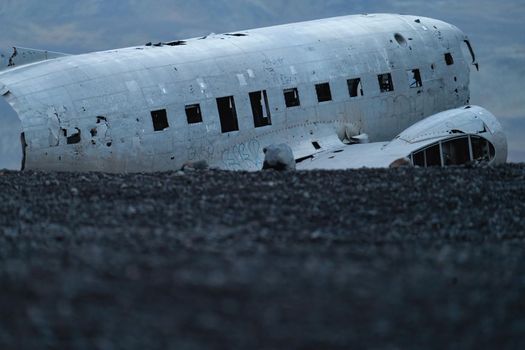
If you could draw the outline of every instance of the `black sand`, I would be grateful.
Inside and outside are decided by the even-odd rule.
[[[236,173],[213,171],[140,175],[65,174],[3,172],[0,176],[0,349],[286,349],[525,348],[525,164],[493,168],[367,170],[342,172]]]

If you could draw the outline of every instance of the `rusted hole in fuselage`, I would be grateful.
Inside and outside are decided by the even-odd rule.
[[[396,33],[394,36],[395,39],[400,46],[405,47],[407,46],[407,42],[404,36],[399,33]]]
[[[175,41],[164,43],[164,44],[168,46],[177,46],[186,45],[187,43],[186,41],[182,40],[177,40],[179,41]]]
[[[76,132],[72,135],[67,137],[67,144],[77,144],[81,142],[81,133],[80,129],[76,128],[75,128],[77,132]]]

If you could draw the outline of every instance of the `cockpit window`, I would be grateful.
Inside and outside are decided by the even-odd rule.
[[[469,142],[468,137],[462,137],[442,143],[443,162],[445,166],[455,165],[459,165],[464,164],[470,161],[470,157]]]
[[[475,135],[469,136],[466,135],[449,140],[437,143],[415,152],[411,156],[413,165],[422,167],[443,166],[463,165],[472,162],[489,162],[493,160],[495,156],[495,148],[490,142],[483,138]]]
[[[489,142],[481,137],[475,136],[471,136],[472,152],[474,161],[488,161],[492,160],[495,156],[495,149],[493,145]]]
[[[426,164],[427,167],[441,166],[441,159],[440,148],[439,144],[430,147],[425,150]]]

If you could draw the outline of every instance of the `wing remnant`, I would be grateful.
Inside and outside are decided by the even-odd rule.
[[[0,71],[28,64],[42,61],[49,60],[61,57],[69,56],[69,54],[62,53],[44,50],[40,50],[27,48],[17,47],[13,47],[11,53],[0,52]]]

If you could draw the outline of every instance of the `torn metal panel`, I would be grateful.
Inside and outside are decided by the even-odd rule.
[[[62,130],[64,130],[60,120],[58,111],[54,107],[50,107],[47,114],[48,118],[47,119],[47,126],[49,130],[49,146],[51,147],[55,146],[59,146],[60,142],[60,138]]]
[[[0,83],[0,96],[3,96],[7,94],[8,92],[9,94],[9,89],[4,85]]]

